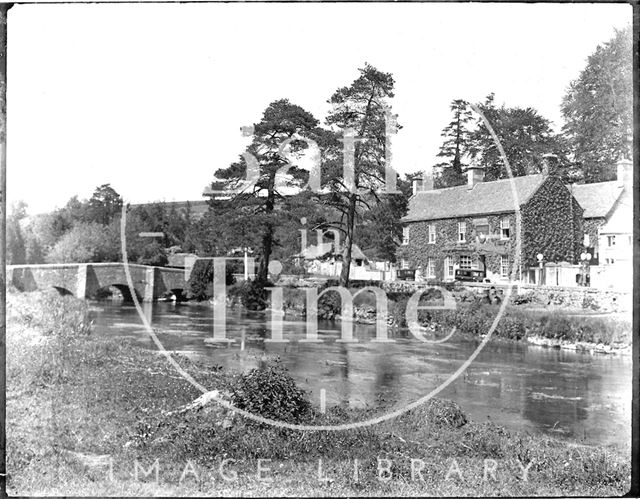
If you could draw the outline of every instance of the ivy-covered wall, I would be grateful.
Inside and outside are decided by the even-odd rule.
[[[429,257],[435,259],[435,280],[441,281],[445,279],[444,259],[451,256],[455,264],[459,264],[459,254],[470,255],[473,259],[482,256],[488,272],[500,273],[500,255],[508,255],[513,263],[515,256],[515,213],[505,213],[501,214],[473,217],[443,219],[430,221],[412,222],[408,223],[409,231],[409,242],[398,249],[399,258],[408,260],[411,268],[423,267],[426,271]],[[497,237],[481,244],[476,243],[476,230],[474,221],[481,218],[487,219],[490,234]],[[510,239],[502,240],[498,239],[500,235],[500,223],[502,219],[508,219],[510,223]],[[466,221],[466,243],[458,243],[458,222]],[[436,237],[435,243],[429,243],[429,225],[435,225]]]
[[[529,200],[521,207],[522,221],[522,265],[531,267],[537,265],[537,253],[543,253],[545,262],[561,262],[578,263],[583,241],[583,209],[558,177],[549,177]]]

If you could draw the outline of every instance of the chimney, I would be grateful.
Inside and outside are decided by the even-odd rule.
[[[557,172],[558,158],[555,154],[551,153],[545,153],[542,158],[542,174],[547,176],[550,175],[555,175]]]
[[[428,191],[433,190],[433,177],[428,172],[424,172],[422,178],[415,178],[413,181],[413,192],[414,196],[417,192]]]
[[[476,161],[472,161],[470,165],[466,169],[468,183],[467,184],[468,189],[472,189],[477,184],[483,182],[484,178],[484,168],[478,165]]]
[[[622,158],[617,163],[617,182],[620,187],[625,187],[630,188],[632,184],[633,176],[633,162],[626,158]]]

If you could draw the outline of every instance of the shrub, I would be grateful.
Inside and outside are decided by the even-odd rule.
[[[600,307],[596,299],[589,295],[585,294],[585,295],[582,301],[582,308],[585,309],[596,311],[600,309]]]
[[[296,422],[310,413],[311,406],[304,391],[297,386],[294,380],[288,373],[287,369],[279,364],[278,363],[268,365],[261,369],[254,369],[247,373],[243,374],[231,390],[233,402],[237,407],[258,415],[268,418],[290,422]]]
[[[204,258],[195,260],[189,279],[187,287],[187,297],[191,299],[204,300],[211,298],[213,295],[213,260]],[[226,265],[225,285],[231,285],[235,283],[235,278],[233,274],[233,266]]]
[[[92,322],[89,320],[87,303],[70,295],[62,296],[56,291],[51,291],[40,295],[35,299],[31,310],[23,312],[23,317],[30,326],[35,328],[44,336],[52,336],[64,338],[72,338],[90,335]]]
[[[229,297],[234,300],[239,300],[242,305],[248,310],[257,311],[266,309],[269,303],[269,291],[265,288],[273,286],[273,284],[267,281],[265,282],[257,279],[253,280],[244,281],[240,284],[229,289]]]
[[[427,423],[437,428],[459,428],[467,424],[469,420],[458,404],[450,400],[434,398],[430,400],[424,407],[422,415]]]
[[[317,310],[318,318],[326,320],[333,320],[342,313],[342,305],[339,293],[335,291],[332,291],[322,294],[318,300]],[[328,288],[334,285],[328,282],[323,286],[318,289],[318,295]]]
[[[141,254],[137,260],[137,264],[156,266],[165,266],[168,262],[168,258],[164,247],[156,241],[154,241],[142,247]]]
[[[534,294],[531,290],[521,294],[514,294],[510,302],[514,305],[520,305],[529,304],[534,301]]]

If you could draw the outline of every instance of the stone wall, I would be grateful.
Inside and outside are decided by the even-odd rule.
[[[511,302],[515,304],[520,303],[534,307],[557,308],[604,312],[627,311],[632,310],[632,291],[623,291],[607,290],[585,287],[567,287],[514,284],[511,293]],[[456,283],[439,283],[451,292],[457,301],[466,301],[471,294],[504,296],[509,284],[469,283],[454,282]],[[431,285],[427,283],[417,283],[409,281],[395,281],[378,283],[387,293],[397,293],[412,294],[419,290],[427,290]]]

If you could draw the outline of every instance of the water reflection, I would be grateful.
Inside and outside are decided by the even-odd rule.
[[[411,402],[435,389],[461,365],[477,347],[477,341],[463,341],[455,337],[445,344],[426,344],[415,341],[406,331],[390,331],[389,336],[397,341],[391,344],[373,343],[375,326],[356,325],[354,333],[357,343],[339,343],[341,325],[328,323],[318,325],[321,343],[304,343],[306,328],[305,322],[287,319],[283,325],[285,343],[264,342],[271,334],[265,314],[227,311],[227,336],[233,343],[206,344],[204,340],[213,336],[212,308],[206,305],[143,304],[145,314],[166,349],[187,354],[213,364],[244,371],[259,365],[268,358],[279,357],[318,406],[321,389],[325,389],[327,405],[376,406]],[[474,420],[490,420],[513,428],[543,432],[589,443],[626,445],[630,442],[631,398],[631,362],[629,358],[592,355],[491,341],[464,374],[441,392],[439,396],[456,400]],[[132,304],[93,303],[92,308],[96,334],[129,338],[141,346],[155,349]]]

